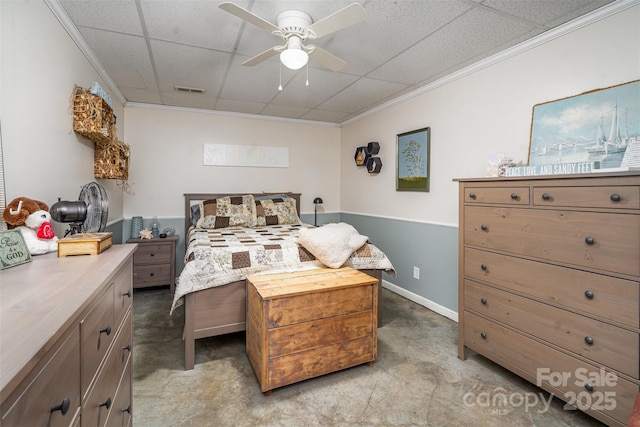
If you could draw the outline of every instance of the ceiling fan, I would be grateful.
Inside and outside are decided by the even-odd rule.
[[[367,16],[365,9],[358,3],[354,3],[314,23],[307,13],[295,10],[288,10],[279,14],[277,18],[277,26],[269,22],[247,10],[231,2],[223,2],[218,6],[223,10],[236,16],[252,24],[284,39],[284,46],[275,46],[261,53],[246,61],[241,65],[254,66],[266,60],[279,53],[281,62],[288,68],[295,70],[302,68],[310,58],[334,71],[339,71],[347,65],[345,61],[317,46],[311,44],[305,45],[306,41],[322,37],[365,20]]]

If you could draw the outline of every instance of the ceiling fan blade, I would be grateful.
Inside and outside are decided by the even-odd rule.
[[[258,16],[247,10],[231,2],[224,2],[218,5],[221,9],[238,17],[269,32],[280,31],[278,27],[271,23]]]
[[[308,45],[307,48],[311,50],[314,49],[309,54],[310,58],[332,70],[333,71],[339,71],[346,67],[347,62],[343,60],[323,49],[313,45]]]
[[[307,29],[314,33],[316,38],[324,36],[342,29],[360,22],[367,18],[367,14],[364,8],[358,3],[352,3],[352,4],[310,25]]]
[[[284,47],[276,46],[253,57],[246,61],[241,64],[247,66],[253,66],[258,64],[274,56],[280,52]]]

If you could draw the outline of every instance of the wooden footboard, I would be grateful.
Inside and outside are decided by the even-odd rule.
[[[202,338],[216,336],[246,330],[246,280],[241,280],[222,286],[206,289],[185,295],[185,324],[184,329],[185,353],[185,370],[190,370],[194,368],[195,360],[195,340]],[[378,295],[380,295],[380,289],[382,270],[361,270],[378,280]],[[382,315],[379,304],[381,298],[378,298],[378,328]]]

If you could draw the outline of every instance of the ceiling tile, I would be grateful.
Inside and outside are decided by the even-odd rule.
[[[231,54],[217,51],[155,40],[150,41],[159,81],[160,90],[168,92],[174,90],[174,86],[181,86],[204,89],[212,96],[217,96],[226,73]]]
[[[113,80],[119,86],[133,87],[141,89],[157,90],[157,87],[146,43],[142,37],[88,28],[82,28],[81,33]],[[114,50],[114,46],[119,47]]]
[[[186,1],[166,0],[142,0],[141,6],[149,37],[153,38],[196,46],[229,51],[233,49],[237,36],[243,21],[239,19],[228,19],[231,15],[219,13],[223,10],[217,7],[218,2],[209,0],[190,0]]]
[[[128,34],[143,35],[141,22],[136,7],[135,0],[121,0],[99,1],[75,0],[60,0],[60,4],[64,7],[69,16],[78,27],[82,26],[106,30]]]
[[[333,110],[341,112],[350,112],[352,113],[362,111],[384,101],[395,93],[405,88],[405,85],[367,78],[363,78],[355,82],[319,106],[319,108],[326,110]]]

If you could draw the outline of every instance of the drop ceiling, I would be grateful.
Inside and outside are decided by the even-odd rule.
[[[46,0],[50,7],[107,81],[114,87],[112,95],[125,102],[211,110],[326,122],[339,124],[415,92],[456,72],[586,15],[614,1],[610,0],[366,0],[360,2],[368,14],[365,21],[318,39],[314,43],[349,63],[342,71],[334,72],[310,60],[309,66],[296,71],[281,67],[277,56],[255,66],[241,66],[242,62],[276,45],[282,44],[281,39],[220,9],[218,0]],[[284,10],[301,10],[310,15],[314,22],[354,2],[347,0],[324,1],[320,0],[236,0],[236,4],[275,24],[277,15]],[[176,90],[176,86],[205,90],[201,93]],[[281,78],[283,90],[278,90]]]

